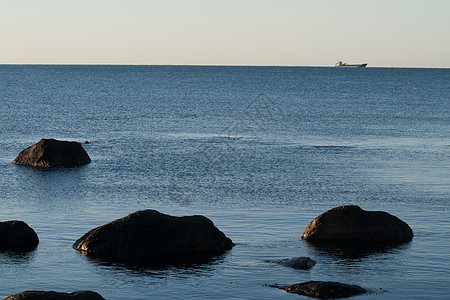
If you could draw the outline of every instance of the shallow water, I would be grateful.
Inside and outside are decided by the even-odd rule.
[[[120,66],[0,66],[0,147],[0,220],[23,220],[36,230],[40,238],[39,248],[27,254],[0,253],[0,298],[28,289],[67,291],[93,289],[109,299],[188,298],[227,299],[231,298],[264,299],[300,297],[263,284],[289,284],[311,280],[331,280],[358,284],[374,292],[355,298],[376,299],[445,298],[450,291],[449,272],[450,225],[449,208],[450,177],[448,159],[449,149],[449,69],[377,69],[345,70],[329,68]],[[132,270],[87,259],[72,248],[73,242],[90,229],[140,209],[156,209],[164,213],[178,215],[203,214],[238,245],[213,263],[188,269]],[[344,204],[356,204],[367,210],[384,210],[399,217],[411,226],[415,235],[412,242],[396,247],[353,255],[312,247],[299,238],[310,221],[325,210]],[[84,146],[92,159],[92,164],[70,169],[37,170],[10,163],[18,153],[42,138],[53,138],[92,142]],[[296,256],[311,256],[318,264],[308,271],[288,269],[265,261]]]

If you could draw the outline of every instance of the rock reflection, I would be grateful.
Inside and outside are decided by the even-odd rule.
[[[35,256],[35,252],[31,251],[32,252],[19,252],[11,251],[7,250],[9,251],[1,251],[0,254],[0,260],[2,264],[11,265],[17,265],[28,264],[33,260]]]
[[[170,276],[182,277],[199,276],[207,276],[208,273],[223,264],[228,253],[225,253],[209,259],[204,259],[189,263],[153,264],[127,264],[114,262],[110,262],[96,258],[94,258],[81,254],[85,260],[104,271],[115,273],[125,273],[129,275],[142,276],[148,276],[156,278],[166,278]]]
[[[383,254],[390,254],[409,248],[410,242],[400,244],[390,243],[357,242],[353,241],[305,241],[309,248],[313,250],[315,254],[329,256],[335,258],[357,260]]]

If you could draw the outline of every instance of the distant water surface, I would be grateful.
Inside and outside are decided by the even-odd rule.
[[[290,67],[105,66],[27,66],[1,65],[0,73],[0,221],[19,219],[34,227],[40,238],[39,248],[28,254],[0,253],[0,298],[29,289],[66,291],[95,290],[108,299],[200,299],[295,299],[299,297],[263,284],[289,284],[312,280],[329,280],[358,284],[374,292],[354,299],[447,299],[450,289],[450,216],[449,123],[450,69],[389,69],[379,68],[349,69]],[[213,263],[185,269],[139,270],[107,265],[84,257],[72,248],[73,242],[90,229],[142,209],[154,209],[177,216],[199,214],[207,216],[238,245]],[[313,247],[301,240],[301,234],[312,219],[327,209],[346,204],[356,204],[367,210],[382,210],[398,216],[412,227],[415,235],[413,241],[396,247],[358,253],[352,255]],[[92,143],[84,145],[92,160],[92,164],[70,169],[37,170],[10,163],[18,153],[43,137]],[[288,269],[265,261],[296,256],[311,256],[318,264],[308,271]]]

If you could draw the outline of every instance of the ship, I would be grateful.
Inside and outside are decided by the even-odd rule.
[[[342,61],[338,61],[335,65],[335,67],[348,68],[363,68],[367,66],[367,63],[357,64],[351,64],[343,63]]]

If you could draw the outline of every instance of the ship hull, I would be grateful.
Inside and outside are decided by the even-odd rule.
[[[338,65],[338,64],[334,67],[343,68],[363,68],[367,66],[367,63],[363,63],[365,64],[346,64]]]

